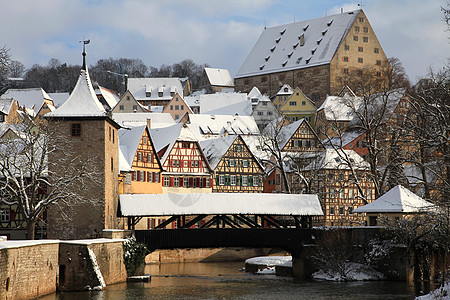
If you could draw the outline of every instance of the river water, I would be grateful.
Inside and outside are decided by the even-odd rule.
[[[81,299],[98,300],[123,300],[158,299],[294,299],[414,299],[414,287],[402,282],[373,281],[357,282],[302,281],[289,277],[281,277],[273,275],[261,275],[251,274],[240,271],[244,266],[244,262],[227,262],[225,263],[184,263],[153,265],[147,265],[145,271],[152,275],[151,282],[145,283],[125,283],[108,286],[105,290],[97,292],[75,292],[54,294],[40,298],[42,300],[77,300]]]

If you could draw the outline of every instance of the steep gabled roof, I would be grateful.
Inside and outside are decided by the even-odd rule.
[[[226,69],[208,68],[204,68],[205,72],[210,84],[213,86],[217,86],[232,87],[234,86],[233,80],[228,70]]]
[[[235,77],[240,78],[257,75],[286,71],[326,64],[330,63],[342,41],[354,22],[360,10],[333,15],[320,18],[287,24],[265,29],[261,35]]]
[[[435,206],[431,203],[426,201],[401,185],[397,185],[374,201],[370,203],[358,208],[353,211],[356,213],[409,213],[422,212],[430,209]]]
[[[200,142],[200,145],[203,151],[208,162],[213,170],[216,168],[218,164],[222,159],[225,154],[238,137],[237,134],[233,136],[227,136],[219,138],[205,140]]]
[[[141,126],[133,127],[127,129],[119,129],[119,146],[128,166],[132,166],[133,161],[136,154],[137,149],[146,127],[146,125]]]
[[[291,138],[301,125],[304,122],[308,122],[303,118],[290,124],[284,125],[283,124],[281,128],[277,126],[279,126],[280,118],[276,120],[275,120],[268,124],[264,130],[264,133],[269,136],[275,136],[277,132],[278,133],[277,137],[280,148],[281,149],[283,149]]]
[[[76,85],[68,99],[58,108],[54,111],[46,114],[45,117],[108,117],[105,109],[98,99],[92,86],[88,71],[88,70],[82,69]]]
[[[10,113],[11,106],[12,106],[15,100],[11,98],[12,99],[1,99],[0,97],[0,112],[7,115]]]

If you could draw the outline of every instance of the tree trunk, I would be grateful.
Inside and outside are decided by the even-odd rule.
[[[29,240],[34,240],[35,238],[35,225],[36,221],[34,220],[28,220],[27,223],[27,234],[26,238]]]

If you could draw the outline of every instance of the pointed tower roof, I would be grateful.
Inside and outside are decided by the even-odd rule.
[[[98,99],[92,85],[86,65],[85,58],[86,54],[83,50],[83,66],[77,82],[72,92],[69,97],[58,109],[45,115],[47,117],[108,117],[107,113],[100,101]]]

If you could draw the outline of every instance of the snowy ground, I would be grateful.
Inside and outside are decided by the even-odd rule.
[[[426,300],[445,299],[450,299],[450,282],[445,282],[447,283],[443,286],[433,291],[428,294],[414,298],[417,300]]]
[[[346,266],[346,275],[344,276],[341,274],[330,272],[331,271],[326,272],[322,270],[316,272],[311,276],[315,279],[327,280],[332,281],[353,281],[376,280],[380,280],[384,279],[384,275],[381,273],[374,270],[368,266],[362,264],[350,262]]]
[[[257,271],[257,274],[261,274],[266,275],[271,274],[275,274],[275,266],[292,266],[292,256],[264,256],[260,257],[256,257],[248,259],[244,262],[247,264],[251,264],[261,266],[267,266],[264,269]]]

